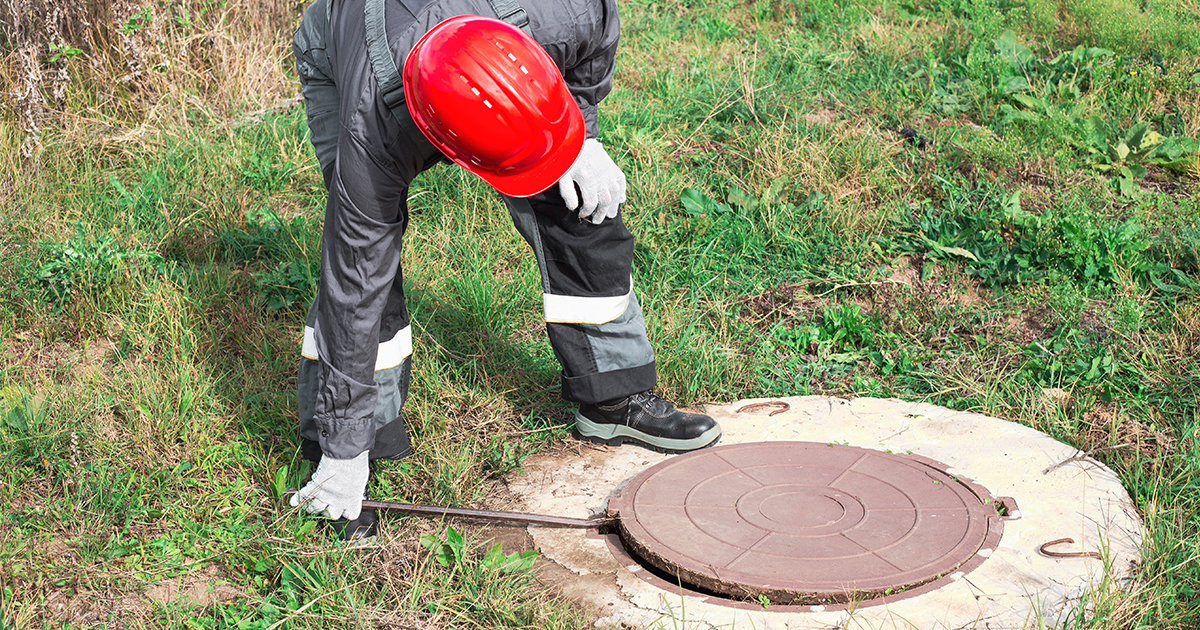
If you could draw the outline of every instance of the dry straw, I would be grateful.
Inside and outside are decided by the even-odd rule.
[[[164,128],[190,125],[195,119],[220,125],[247,112],[265,110],[281,103],[290,104],[298,86],[290,75],[290,35],[304,6],[285,0],[176,0],[168,3],[142,4],[135,0],[69,2],[65,0],[6,0],[0,27],[0,78],[5,86],[5,122],[21,130],[20,153],[27,161],[40,156],[47,133],[83,136],[107,144],[141,143]]]

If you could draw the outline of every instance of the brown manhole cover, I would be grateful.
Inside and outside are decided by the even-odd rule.
[[[981,563],[980,550],[996,548],[1002,529],[996,502],[983,488],[948,475],[938,462],[916,456],[905,456],[848,446],[801,442],[765,442],[721,446],[678,456],[642,472],[610,504],[610,511],[619,514],[620,534],[626,549],[644,563],[695,589],[738,599],[762,599],[782,605],[839,603],[902,592]]]

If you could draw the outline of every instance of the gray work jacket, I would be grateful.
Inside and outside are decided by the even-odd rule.
[[[383,330],[394,306],[388,300],[400,267],[400,241],[407,215],[404,199],[412,179],[440,157],[407,116],[395,117],[382,101],[365,42],[364,0],[332,0],[327,24],[307,14],[294,39],[313,136],[329,191],[322,245],[321,288],[317,301],[315,335],[320,361],[314,418],[322,433],[322,452],[336,459],[352,458],[373,445],[375,426],[373,420],[379,390],[373,380],[378,344],[394,331]],[[531,34],[557,65],[583,114],[589,138],[598,136],[597,104],[610,92],[620,24],[615,0],[520,0],[530,20]],[[469,14],[496,17],[487,0],[389,0],[386,5],[387,38],[397,68],[403,68],[409,50],[428,30],[446,18]],[[325,80],[337,103],[323,118],[310,95],[310,86]]]

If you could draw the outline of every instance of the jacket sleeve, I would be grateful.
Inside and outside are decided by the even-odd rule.
[[[380,336],[380,318],[399,269],[403,220],[399,212],[406,184],[391,166],[383,163],[354,135],[343,129],[338,146],[338,157],[334,167],[322,239],[322,258],[315,333],[319,358],[315,417],[323,453],[336,459],[350,459],[373,446],[375,429],[374,418],[378,389],[373,379]]]
[[[617,6],[615,0],[587,0],[588,10],[579,20],[576,47],[574,51],[564,51],[564,79],[581,110],[586,124],[588,138],[598,137],[598,104],[612,90],[612,78],[620,32],[620,26]]]
[[[385,311],[395,283],[400,282],[401,242],[407,217],[404,211],[408,185],[416,174],[414,163],[424,155],[412,150],[398,123],[382,104],[366,50],[363,3],[341,0],[334,2],[331,26],[331,62],[339,94],[336,158],[332,163],[322,240],[320,286],[316,300],[314,334],[318,361],[314,402],[314,420],[323,454],[336,459],[350,459],[375,445],[375,416],[379,390],[374,378]]]

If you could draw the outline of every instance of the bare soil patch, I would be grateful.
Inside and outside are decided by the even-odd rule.
[[[200,571],[178,578],[162,582],[148,589],[144,595],[150,601],[160,605],[171,604],[180,604],[191,607],[205,607],[218,602],[231,601],[243,596],[242,592],[219,577],[219,573],[216,567],[209,565]]]

